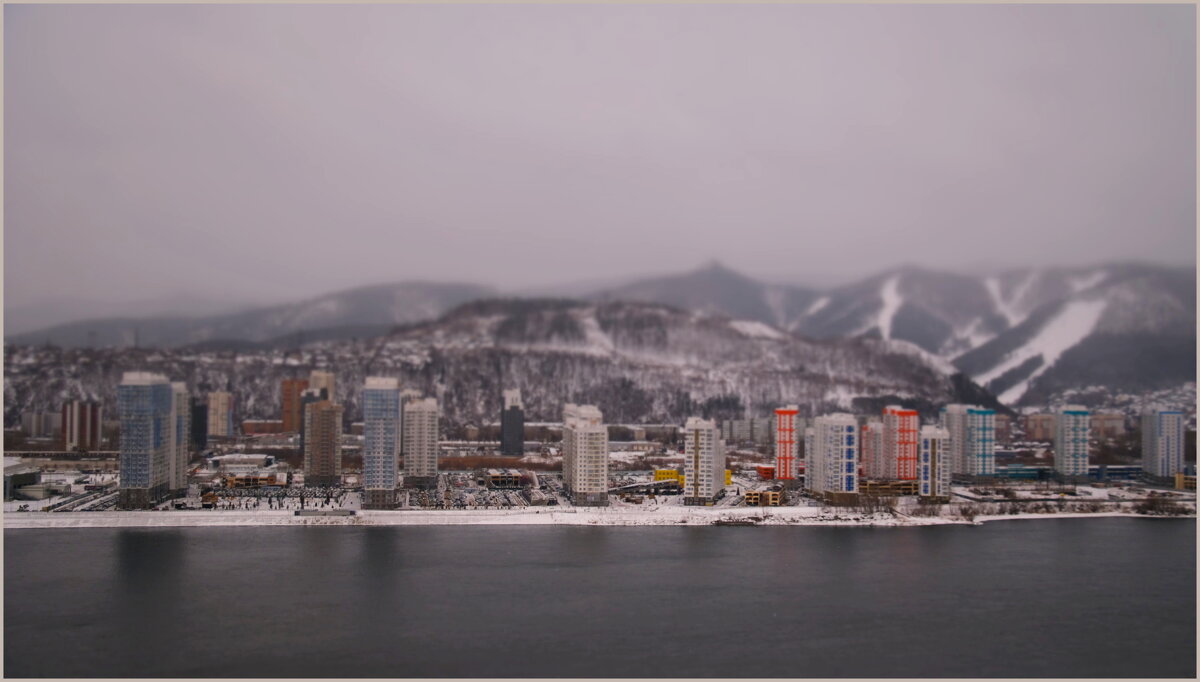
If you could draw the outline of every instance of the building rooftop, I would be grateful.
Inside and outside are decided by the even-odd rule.
[[[122,385],[150,385],[162,383],[170,383],[165,376],[157,373],[137,371],[131,372],[124,372],[122,378]]]

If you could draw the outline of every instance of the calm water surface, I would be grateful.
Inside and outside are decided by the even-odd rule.
[[[1011,677],[1196,676],[1195,520],[1064,519],[992,523],[979,527],[898,528],[373,527],[6,530],[4,534],[5,676],[372,677],[448,676],[731,677]]]

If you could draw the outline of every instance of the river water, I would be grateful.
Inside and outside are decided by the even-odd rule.
[[[995,522],[975,527],[951,526],[910,528],[415,526],[5,530],[4,537],[5,676],[119,677],[494,677],[938,677],[1192,677],[1196,675],[1196,521],[1105,518]]]

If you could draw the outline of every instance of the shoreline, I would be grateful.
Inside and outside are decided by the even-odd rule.
[[[882,513],[867,515],[818,507],[780,507],[776,508],[743,508],[720,510],[660,510],[651,512],[590,509],[552,510],[427,511],[423,510],[357,510],[353,516],[296,516],[292,511],[211,511],[195,512],[173,511],[71,512],[9,512],[4,514],[4,529],[218,527],[294,526],[429,526],[474,525],[644,526],[701,526],[724,525],[780,526],[905,527],[947,525],[979,525],[994,521],[1066,518],[1176,518],[1195,519],[1196,515],[1164,517],[1118,512],[981,515],[969,520],[959,517],[908,517]]]

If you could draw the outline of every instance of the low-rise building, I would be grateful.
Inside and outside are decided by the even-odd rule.
[[[255,420],[244,420],[242,423],[242,431],[244,435],[253,435],[274,434],[285,433],[283,420]]]

